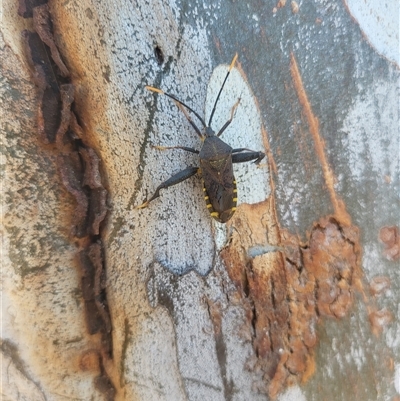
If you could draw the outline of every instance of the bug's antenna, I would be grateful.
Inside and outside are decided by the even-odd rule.
[[[146,89],[150,91],[158,93],[163,94],[168,97],[172,99],[176,102],[180,104],[186,108],[196,116],[202,124],[205,129],[206,127],[206,125],[204,121],[199,115],[198,113],[194,111],[194,110],[178,99],[173,95],[163,91],[160,89],[153,87],[149,86],[145,86]],[[196,133],[198,130],[197,128]]]
[[[220,89],[217,97],[212,110],[209,121],[208,126],[209,128],[211,125],[212,119],[215,112],[218,101],[223,89],[229,75],[235,64],[238,57],[238,54],[236,53],[230,65],[226,76]]]
[[[182,112],[185,116],[188,121],[195,130],[199,137],[204,141],[205,137],[201,132],[194,122],[192,120],[190,116],[181,103],[175,100],[177,106]]]

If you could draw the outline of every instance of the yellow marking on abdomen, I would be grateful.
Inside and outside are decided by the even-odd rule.
[[[203,191],[205,196],[204,197],[206,204],[206,206],[209,212],[211,217],[217,219],[219,222],[220,214],[220,213],[215,211],[211,202],[203,181]],[[232,193],[233,191],[232,202],[233,206],[230,210],[232,215],[237,209],[236,204],[238,199],[237,196],[236,180],[233,180],[233,186]]]

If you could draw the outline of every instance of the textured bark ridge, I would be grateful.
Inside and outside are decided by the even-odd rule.
[[[295,236],[285,231],[281,231],[273,218],[273,200],[269,199],[261,204],[240,208],[231,223],[232,233],[229,245],[221,252],[230,277],[235,284],[243,304],[247,309],[247,319],[256,358],[248,367],[262,372],[262,380],[254,385],[259,391],[266,392],[273,398],[286,386],[304,381],[315,371],[313,351],[317,343],[316,325],[326,317],[340,318],[346,315],[353,303],[354,291],[360,288],[360,253],[358,229],[353,226],[343,226],[333,217],[323,218],[312,227],[307,243],[301,244]],[[244,210],[251,207],[251,212]]]
[[[110,314],[108,306],[105,285],[105,268],[103,244],[101,236],[101,226],[107,215],[107,191],[104,186],[101,170],[101,161],[95,150],[89,144],[84,130],[79,123],[79,110],[74,110],[74,87],[69,78],[70,74],[59,52],[54,39],[50,12],[47,4],[40,2],[20,1],[19,14],[26,18],[33,17],[34,32],[26,30],[22,32],[28,61],[32,67],[32,75],[38,88],[40,101],[37,114],[39,136],[43,143],[54,145],[49,150],[57,155],[58,168],[63,183],[68,192],[75,198],[76,208],[72,220],[71,237],[77,241],[80,249],[77,259],[80,270],[83,297],[85,304],[87,327],[90,334],[100,333],[99,349],[95,352],[91,350],[91,359],[95,359],[97,363],[87,363],[88,355],[83,355],[81,366],[83,370],[94,369],[99,373],[95,380],[95,386],[109,400],[114,399],[115,389],[104,368],[104,358],[109,359],[113,357]]]

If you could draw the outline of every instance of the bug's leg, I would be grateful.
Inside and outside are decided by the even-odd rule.
[[[153,149],[154,148],[158,150],[176,149],[181,149],[192,153],[199,154],[199,151],[195,149],[189,147],[181,146],[165,146],[153,145]]]
[[[254,152],[253,151],[247,148],[236,148],[238,149],[234,149],[233,148],[232,153],[236,153],[246,151]]]
[[[223,133],[225,129],[229,126],[233,119],[236,109],[237,108],[239,104],[241,99],[239,98],[235,104],[233,106],[231,110],[231,116],[230,118],[224,125],[217,134],[218,137]]]
[[[259,164],[261,161],[265,156],[264,152],[250,151],[243,152],[243,150],[248,150],[244,148],[239,148],[241,149],[234,149],[232,152],[232,163],[239,163],[251,161],[255,160],[254,161],[255,164]],[[243,153],[238,153],[238,152],[242,152]]]
[[[206,127],[204,120],[200,117],[198,113],[184,103],[178,99],[173,95],[163,91],[160,89],[149,86],[144,87],[150,91],[166,95],[168,97],[174,100],[179,109],[181,110],[200,138],[204,138],[200,130],[193,121],[185,109],[185,108],[189,110],[191,112],[197,117],[204,127]]]
[[[136,209],[139,209],[147,207],[149,203],[160,196],[159,191],[160,193],[160,190],[177,184],[183,181],[196,174],[200,169],[197,167],[189,167],[174,175],[162,183],[156,188],[155,192],[151,198],[147,200],[142,204],[136,207]]]

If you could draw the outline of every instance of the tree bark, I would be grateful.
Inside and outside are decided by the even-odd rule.
[[[154,0],[147,2],[19,2],[4,1],[1,33],[2,187],[2,395],[8,400],[305,400],[400,400],[399,257],[399,61],[388,48],[365,27],[363,13],[351,2],[214,3],[166,2]],[[234,164],[238,193],[238,209],[226,225],[212,220],[205,204],[201,177],[196,176],[160,192],[161,196],[142,209],[135,208],[152,195],[159,184],[187,166],[199,166],[198,155],[180,150],[158,150],[154,146],[182,146],[200,149],[202,144],[187,118],[169,97],[145,90],[146,84],[175,95],[208,122],[218,93],[235,53],[237,57],[216,108],[211,127],[217,132],[233,114],[233,120],[220,138],[232,147],[265,152],[266,158],[258,165],[248,163]],[[380,17],[390,30],[390,13]],[[201,129],[202,123],[192,114],[193,122]]]

